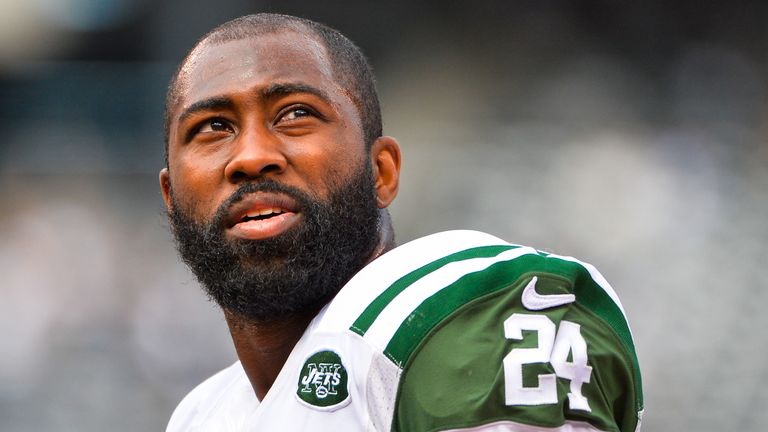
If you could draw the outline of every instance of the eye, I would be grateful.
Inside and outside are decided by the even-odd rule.
[[[290,107],[282,112],[278,119],[278,122],[285,121],[290,121],[297,120],[301,118],[310,117],[315,115],[314,112],[307,108],[302,106],[294,106]]]
[[[220,117],[212,117],[191,125],[185,135],[185,141],[190,142],[194,140],[207,141],[220,139],[225,136],[229,136],[235,133],[235,126],[229,121]]]
[[[204,122],[200,124],[196,131],[198,133],[204,133],[227,132],[233,132],[234,130],[230,123],[224,119],[218,118],[214,118]]]

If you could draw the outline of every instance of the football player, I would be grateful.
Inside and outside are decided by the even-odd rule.
[[[263,14],[240,17],[213,29],[192,48],[172,79],[166,101],[166,167],[160,172],[160,185],[180,255],[224,314],[240,361],[198,385],[176,408],[167,431],[638,431],[643,404],[640,375],[630,330],[616,293],[594,267],[569,257],[550,255],[472,230],[437,233],[396,247],[387,208],[397,194],[401,159],[398,142],[382,134],[381,117],[372,71],[360,50],[338,31],[308,20],[283,15]]]

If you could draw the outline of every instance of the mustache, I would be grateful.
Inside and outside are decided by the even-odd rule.
[[[236,191],[231,194],[218,208],[210,224],[211,228],[223,228],[231,208],[233,206],[250,194],[260,192],[282,193],[295,200],[301,209],[311,207],[318,199],[295,187],[289,186],[271,179],[266,179],[259,181],[251,181],[241,184]]]

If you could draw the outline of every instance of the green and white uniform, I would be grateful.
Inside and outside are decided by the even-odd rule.
[[[569,257],[558,256],[507,243],[487,234],[471,231],[448,231],[413,241],[384,254],[355,275],[313,321],[300,339],[264,400],[258,402],[239,362],[203,382],[182,401],[169,422],[168,432],[191,431],[494,431],[546,432],[638,431],[643,406],[640,374],[630,330],[616,293],[594,267]]]

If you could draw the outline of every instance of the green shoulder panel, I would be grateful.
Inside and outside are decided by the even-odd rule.
[[[638,412],[642,407],[642,390],[639,371],[630,333],[622,312],[602,288],[592,280],[588,271],[578,263],[535,254],[528,254],[494,264],[483,271],[468,274],[423,302],[401,325],[385,349],[385,354],[403,369],[392,429],[398,431],[427,431],[469,427],[506,420],[542,427],[558,427],[569,421],[587,422],[603,431],[634,431]],[[514,314],[539,316],[538,320],[552,323],[553,332],[559,331],[564,321],[575,324],[580,337],[586,342],[586,364],[590,370],[579,391],[588,402],[589,409],[572,409],[568,394],[573,390],[570,380],[557,376],[552,400],[530,404],[508,403],[505,391],[506,382],[504,360],[512,351],[539,347],[539,334],[535,331],[522,331],[522,339],[507,338],[503,324]],[[536,311],[526,310],[521,301],[522,292],[535,275],[538,279],[537,292],[544,295],[573,293],[576,297],[576,302]],[[555,368],[547,360],[521,364],[522,388],[536,388],[541,377],[556,374]],[[570,350],[560,364],[574,361]]]
[[[446,256],[421,267],[407,274],[396,281],[372,302],[367,307],[351,326],[351,330],[360,335],[364,335],[379,315],[390,302],[412,284],[427,275],[451,263],[476,258],[486,258],[495,256],[505,251],[519,247],[511,245],[500,245],[496,246],[485,246],[467,249]]]

